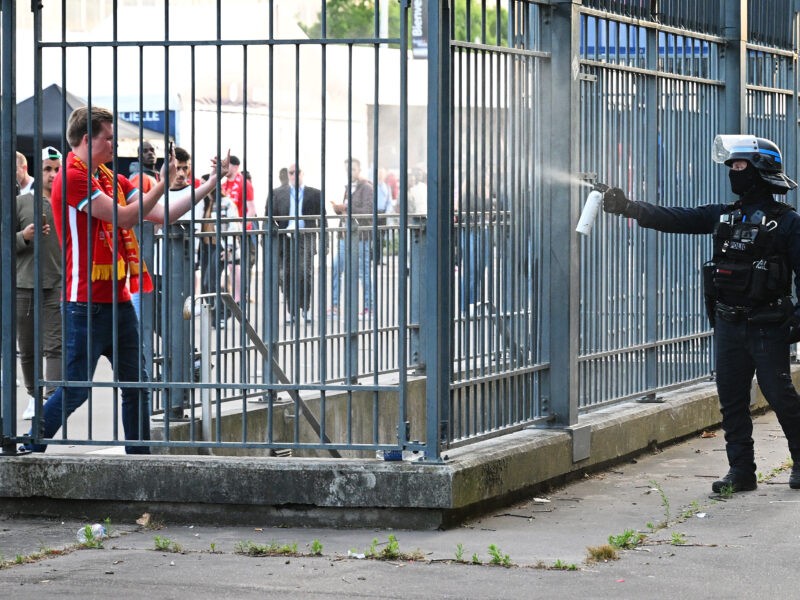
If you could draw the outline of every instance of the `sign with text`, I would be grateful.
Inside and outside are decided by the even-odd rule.
[[[157,132],[164,133],[165,129],[167,112],[169,115],[169,135],[174,139],[176,136],[176,111],[123,111],[119,113],[120,117],[129,123],[137,125],[141,122],[143,127]]]
[[[414,58],[427,59],[428,49],[428,32],[427,9],[427,0],[412,0],[411,13],[412,55]]]

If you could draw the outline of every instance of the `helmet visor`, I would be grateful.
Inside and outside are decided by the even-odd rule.
[[[717,135],[714,140],[712,150],[712,161],[723,164],[735,154],[743,154],[754,153],[759,151],[757,140],[755,136],[751,135]]]

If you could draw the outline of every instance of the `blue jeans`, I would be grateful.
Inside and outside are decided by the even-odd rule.
[[[89,340],[88,317],[91,306],[86,303],[66,302],[66,341],[64,349],[66,356],[66,372],[65,381],[91,381],[100,356],[105,356],[113,363],[113,304],[95,303],[91,305],[92,328]],[[148,381],[138,336],[137,321],[133,306],[130,302],[117,304],[117,378],[123,382],[139,381],[141,367],[141,381]],[[53,438],[62,425],[62,419],[66,419],[85,402],[89,394],[89,387],[61,387],[44,403],[41,421],[41,432],[43,438]],[[126,440],[150,440],[150,409],[148,388],[122,388],[122,421]],[[126,454],[150,454],[150,449],[146,446],[126,446]],[[44,452],[47,446],[43,444],[35,444],[30,447],[34,452]]]
[[[717,386],[722,416],[722,425],[725,435],[727,456],[731,470],[746,474],[754,474],[756,470],[754,458],[753,427],[750,411],[750,392],[754,372],[765,398],[773,409],[785,434],[793,461],[800,462],[800,399],[793,385],[790,372],[789,344],[785,340],[786,331],[779,323],[753,324],[744,319],[728,322],[717,313],[715,335]]]
[[[484,275],[490,256],[488,231],[481,227],[471,227],[467,229],[462,229],[460,233],[461,254],[460,285],[460,307],[462,312],[466,312],[467,306],[481,301],[483,293]]]
[[[359,239],[358,244],[358,275],[363,287],[363,307],[372,311],[374,308],[372,304],[371,276],[370,261],[371,244],[369,239]],[[345,270],[346,259],[345,244],[345,238],[343,237],[338,240],[338,248],[333,260],[332,271],[332,305],[335,309],[339,307],[341,277]]]

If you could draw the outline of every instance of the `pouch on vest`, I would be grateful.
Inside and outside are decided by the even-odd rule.
[[[779,298],[779,299],[754,311],[747,321],[753,324],[767,324],[783,322],[791,316],[794,310],[794,306],[790,298]]]
[[[778,294],[784,293],[785,281],[785,277],[783,265],[777,260],[764,259],[753,262],[752,271],[752,284],[748,294],[748,298],[754,301],[760,301],[772,299]]]
[[[751,271],[752,267],[750,263],[721,262],[717,264],[714,270],[713,281],[718,291],[725,292],[732,294],[744,294],[748,289],[751,279]]]

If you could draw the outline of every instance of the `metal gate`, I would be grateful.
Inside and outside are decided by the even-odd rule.
[[[2,278],[2,446],[9,454],[25,440],[104,451],[147,446],[155,451],[354,456],[398,458],[404,450],[440,460],[445,449],[527,427],[575,427],[584,412],[635,399],[653,400],[660,391],[712,377],[711,334],[703,314],[698,269],[709,251],[708,240],[665,236],[600,216],[588,238],[574,233],[578,215],[590,186],[597,182],[620,186],[634,198],[673,206],[716,201],[727,188],[707,157],[714,134],[745,131],[772,138],[783,150],[788,173],[797,174],[796,0],[722,2],[599,0],[568,2],[537,0],[380,1],[350,6],[345,19],[327,3],[251,0],[188,0],[34,3],[33,10],[2,0],[2,113],[1,117],[2,269],[15,276],[14,159],[27,131],[32,176],[43,181],[37,152],[48,143],[65,149],[66,119],[76,103],[108,107],[113,113],[118,155],[110,166],[116,178],[129,176],[143,142],[151,143],[162,161],[173,142],[191,154],[193,178],[210,171],[208,159],[230,152],[240,158],[243,209],[220,198],[228,186],[214,185],[215,202],[199,202],[186,221],[154,228],[141,213],[136,227],[145,260],[159,278],[160,296],[143,295],[137,329],[144,382],[122,382],[105,361],[91,380],[47,380],[41,351],[35,356],[33,380],[38,412],[31,425],[38,432],[46,387],[88,388],[89,399],[50,439],[30,438],[21,415],[25,386],[11,384],[16,367],[16,287]],[[125,389],[147,392],[154,436],[126,440],[120,427]],[[319,190],[319,214],[300,213],[301,171],[304,185]],[[42,343],[41,292],[35,290],[32,320],[36,348]],[[21,124],[14,111],[30,95],[32,112]],[[181,202],[177,191],[164,197],[165,217]],[[46,120],[62,114],[61,130],[48,138]],[[248,212],[248,173],[254,191]]]

